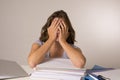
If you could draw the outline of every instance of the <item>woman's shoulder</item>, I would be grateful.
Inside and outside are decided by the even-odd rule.
[[[74,44],[70,44],[71,46],[75,48],[80,48]]]
[[[40,41],[42,40],[37,40],[33,43],[35,43],[39,45],[43,45],[44,42]]]

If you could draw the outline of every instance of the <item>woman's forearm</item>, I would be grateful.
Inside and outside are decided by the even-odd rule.
[[[51,46],[53,42],[52,40],[47,40],[44,44],[37,49],[31,52],[28,58],[28,62],[29,64],[32,68],[36,66],[38,64],[42,62],[45,57],[46,52],[47,53]]]
[[[72,62],[76,67],[83,68],[85,64],[86,60],[82,53],[82,51],[80,49],[72,47],[72,46],[65,41],[64,40],[61,44],[61,45],[66,52],[68,56],[71,60]]]

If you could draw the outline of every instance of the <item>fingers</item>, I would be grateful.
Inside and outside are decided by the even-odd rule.
[[[54,29],[55,30],[57,30],[60,24],[60,20],[61,22],[60,18],[55,18],[52,22],[50,27]]]
[[[64,21],[60,18],[55,18],[52,22],[50,27],[55,30],[59,30],[58,29],[60,30],[61,29],[62,32],[68,32],[68,29]],[[59,27],[60,27],[61,28],[59,28]]]
[[[58,29],[59,26],[60,28],[60,24],[61,20],[59,18],[55,26],[56,29]]]
[[[59,29],[59,40],[61,44],[62,41],[66,41],[68,37],[69,34],[67,25],[65,23],[61,18],[61,21],[60,21],[58,29]]]
[[[51,26],[52,25],[54,27],[58,26],[60,22],[60,19],[59,18],[55,18],[52,22]]]
[[[52,22],[51,24],[52,26],[56,24],[58,20],[58,18],[55,18]]]
[[[62,21],[60,24],[60,28],[63,33],[65,30],[65,28],[63,24],[62,25]]]
[[[66,32],[68,32],[68,28],[63,20],[61,20],[60,25],[62,30]]]

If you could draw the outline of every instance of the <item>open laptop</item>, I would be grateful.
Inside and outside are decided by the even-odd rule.
[[[4,79],[13,78],[24,77],[29,75],[17,64],[17,63],[13,61],[3,60],[0,59],[0,79]]]

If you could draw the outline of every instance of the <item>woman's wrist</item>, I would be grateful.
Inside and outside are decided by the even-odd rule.
[[[53,43],[55,40],[51,38],[50,38],[47,40],[49,43]]]
[[[66,40],[62,40],[58,42],[62,45],[60,46],[62,46],[68,42]]]

